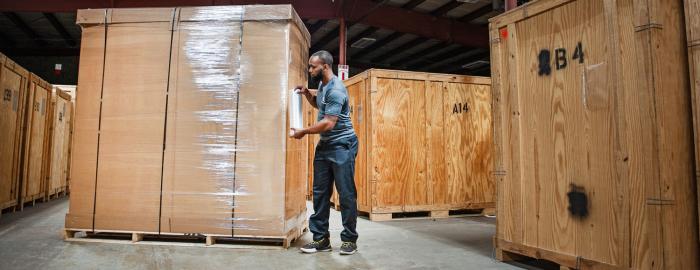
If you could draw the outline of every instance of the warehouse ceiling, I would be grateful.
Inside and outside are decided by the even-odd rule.
[[[347,61],[350,66],[364,69],[372,67],[418,71],[480,75],[490,75],[489,56],[489,50],[487,46],[469,46],[448,41],[368,25],[361,22],[357,23],[349,21],[347,31]],[[492,0],[390,0],[388,1],[374,1],[380,4],[396,7],[434,16],[467,23],[487,28],[488,19],[503,11],[494,10]],[[306,19],[305,23],[312,34],[312,51],[323,49],[327,50],[336,55],[338,51],[338,39],[339,23],[337,19],[327,20]],[[369,44],[358,44],[362,39],[369,40]]]
[[[250,1],[242,0],[180,0],[173,1],[157,0],[145,2],[130,0],[110,0],[106,1],[70,0],[59,1],[47,0],[27,0],[23,1],[3,1],[0,5],[0,51],[12,57],[39,56],[79,56],[81,30],[75,23],[76,9],[83,8],[209,5],[262,3],[267,4],[292,3],[311,33],[312,44],[311,52],[322,49],[330,51],[337,59],[339,51],[339,17],[344,17],[347,25],[347,63],[351,68],[351,75],[369,68],[381,68],[433,72],[478,75],[490,75],[487,25],[489,18],[502,12],[499,3],[495,4],[490,0],[298,0],[285,1],[265,0]]]

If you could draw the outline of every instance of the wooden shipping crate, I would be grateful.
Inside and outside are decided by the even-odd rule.
[[[79,10],[77,18],[83,29],[80,70],[75,118],[76,123],[71,178],[71,201],[66,220],[66,228],[100,231],[131,231],[166,234],[199,234],[244,237],[284,238],[299,231],[306,218],[307,142],[288,138],[287,97],[295,85],[305,83],[309,34],[290,5],[265,6],[257,5],[184,8],[167,8]]]
[[[27,87],[28,91],[28,98],[25,103],[26,108],[25,110],[26,116],[24,120],[25,126],[24,134],[22,175],[20,183],[21,188],[20,199],[20,207],[22,208],[24,203],[29,202],[33,202],[39,199],[43,199],[45,195],[45,182],[47,177],[48,151],[48,136],[50,124],[51,99],[51,95],[53,87],[48,83],[33,73],[30,73]]]
[[[68,154],[67,158],[66,181],[65,186],[66,190],[64,194],[70,194],[70,173],[72,157],[73,148],[73,137],[75,126],[74,120],[75,116],[76,89],[77,89],[75,85],[54,85],[54,91],[60,90],[67,94],[71,97],[71,101],[69,111],[66,115],[70,120],[69,122],[68,135],[68,144],[67,148]]]
[[[19,180],[21,168],[21,148],[25,102],[27,95],[27,89],[29,72],[0,53],[0,89],[3,98],[0,102],[0,211],[6,208],[12,207],[17,204],[19,191]]]
[[[73,100],[74,101],[76,96],[76,92],[77,86],[75,85],[54,85],[54,89],[59,89],[70,96]]]
[[[685,17],[686,23],[685,25],[688,50],[689,70],[690,77],[691,97],[693,108],[692,114],[695,139],[695,169],[696,185],[698,189],[698,194],[700,194],[700,165],[700,0],[684,0]],[[700,213],[700,198],[698,201],[698,210]]]
[[[350,100],[353,126],[359,139],[359,150],[355,167],[355,181],[358,193],[358,210],[369,214],[371,220],[391,219],[392,213],[429,211],[433,215],[445,215],[451,210],[494,208],[495,200],[495,188],[491,176],[492,132],[490,79],[483,77],[370,69],[345,81]]]
[[[491,19],[490,26],[495,132],[495,174],[498,185],[496,246],[498,259],[507,260],[520,255],[553,261],[564,267],[580,269],[699,269],[696,194],[693,167],[693,150],[691,106],[681,1],[584,0],[542,1],[530,3]]]
[[[46,169],[46,176],[44,184],[45,197],[49,197],[60,193],[64,195],[67,191],[67,186],[69,159],[70,140],[72,120],[72,111],[73,103],[70,95],[62,90],[54,88],[52,96],[51,109],[49,113],[50,125],[48,136],[48,142],[49,152],[47,156]]]

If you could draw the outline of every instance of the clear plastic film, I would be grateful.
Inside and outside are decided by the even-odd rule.
[[[272,6],[228,6],[163,9],[115,9],[106,11],[106,41],[104,79],[139,70],[149,72],[139,79],[154,81],[150,83],[122,78],[118,80],[106,80],[104,89],[81,89],[80,95],[86,91],[101,92],[103,107],[109,103],[110,90],[141,84],[148,95],[130,95],[128,103],[121,104],[123,111],[128,111],[130,104],[143,104],[156,108],[140,114],[143,125],[127,126],[132,133],[155,138],[159,131],[162,149],[120,152],[129,161],[122,164],[103,158],[104,149],[100,149],[97,171],[93,228],[97,230],[135,230],[148,232],[266,237],[286,237],[291,229],[301,226],[305,220],[306,146],[303,141],[288,138],[288,104],[293,85],[304,85],[306,78],[305,63],[309,46],[309,34],[290,5]],[[144,44],[156,54],[149,42],[161,47],[165,41],[169,47],[168,57],[151,57],[146,61],[135,60],[124,66],[107,65],[110,60],[137,44]],[[114,28],[148,29],[152,35],[139,35],[137,41],[126,31],[111,33]],[[104,141],[110,131],[101,129],[98,144],[101,148],[105,143],[117,148],[114,141]],[[77,15],[82,26],[91,25],[90,10]],[[120,175],[110,175],[102,172],[114,166],[122,168]],[[161,21],[169,11],[171,19],[169,28]],[[81,214],[71,206],[68,217]],[[131,147],[130,141],[124,141],[122,147]],[[154,66],[168,68],[164,69],[147,69]],[[150,158],[138,160],[145,154]],[[139,115],[136,109],[130,115]]]

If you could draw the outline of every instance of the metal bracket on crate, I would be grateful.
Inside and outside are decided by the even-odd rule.
[[[700,47],[700,39],[692,41],[688,41],[688,48]]]
[[[661,199],[651,198],[647,198],[646,202],[648,206],[649,205],[674,205],[676,201],[672,200]]]
[[[493,176],[505,176],[507,175],[507,171],[503,170],[496,170],[491,172]]]
[[[663,28],[663,24],[657,23],[648,23],[650,24],[645,24],[637,26],[634,27],[636,33],[637,32],[638,32],[651,29],[658,29],[662,30]]]

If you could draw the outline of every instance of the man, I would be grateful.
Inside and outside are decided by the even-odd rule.
[[[358,141],[351,122],[349,101],[347,91],[342,81],[334,75],[332,69],[333,59],[331,54],[326,51],[320,51],[313,54],[309,60],[309,74],[320,82],[317,96],[313,96],[308,89],[302,86],[297,86],[296,91],[304,95],[309,103],[318,110],[317,123],[310,127],[298,130],[292,129],[289,136],[300,140],[307,134],[320,134],[320,140],[316,148],[314,163],[313,199],[314,213],[310,218],[310,230],[313,234],[313,242],[302,247],[301,251],[305,253],[315,253],[321,251],[331,251],[329,228],[330,199],[334,181],[339,195],[342,220],[344,229],[341,234],[342,243],[340,254],[345,255],[355,254],[357,247],[356,243],[358,236],[356,229],[357,214],[356,191],[354,180],[355,159],[358,147]]]

